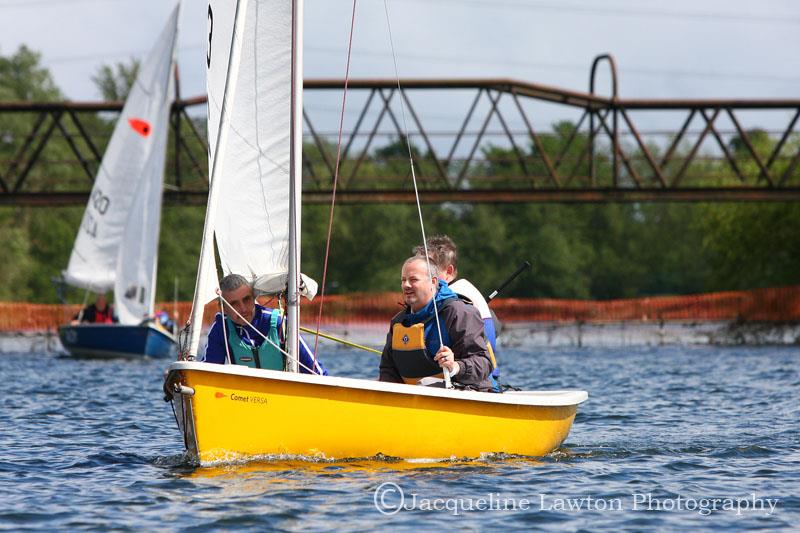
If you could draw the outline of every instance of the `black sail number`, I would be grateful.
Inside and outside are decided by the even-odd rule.
[[[91,202],[93,207],[97,210],[100,215],[104,215],[107,211],[110,205],[110,199],[103,194],[102,190],[97,189],[92,193]]]
[[[211,60],[211,48],[213,28],[213,13],[212,8],[210,3],[208,6],[208,21],[209,25],[208,38],[207,61],[207,68],[210,68]]]
[[[98,225],[96,220],[92,214],[88,209],[85,213],[81,226],[88,235],[93,238],[97,238],[97,231]]]
[[[110,205],[110,198],[102,193],[102,189],[97,189],[92,192],[90,199],[89,206],[86,211],[82,223],[82,227],[89,236],[93,238],[97,238],[98,228],[98,218],[104,215],[107,211]]]

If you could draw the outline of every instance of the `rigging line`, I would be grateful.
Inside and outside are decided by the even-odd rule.
[[[227,303],[222,296],[220,291],[218,288],[217,292],[219,296],[221,319],[223,336],[226,350],[227,364],[231,364],[230,349],[228,345],[228,334],[226,331],[226,326],[224,305],[223,302]],[[229,304],[229,307],[233,308]]]
[[[383,353],[379,350],[374,349],[352,342],[348,341],[344,339],[336,337],[332,335],[319,332],[319,335],[323,338],[338,342],[344,345],[356,348],[373,353],[380,355]],[[307,328],[301,326],[299,329],[304,332],[314,334],[315,330]]]
[[[344,85],[338,135],[336,163],[335,166],[328,227],[322,280],[314,346],[312,356],[316,363],[316,355],[318,347],[323,309],[328,265],[336,196],[341,159],[341,153],[343,130],[343,125],[345,114],[351,58],[354,27],[357,3],[357,0],[353,0],[353,6],[351,18]]]
[[[409,160],[412,179],[420,225],[422,235],[423,247],[425,251],[425,257],[429,279],[433,278],[430,260],[427,247],[427,242],[424,225],[417,183],[413,158],[407,124],[405,108],[405,98],[400,84],[399,69],[397,63],[397,59],[394,47],[389,14],[388,0],[383,0],[390,46],[394,65],[395,75],[398,90],[400,97],[401,114]],[[433,288],[433,307],[440,349],[443,345],[440,320],[435,298],[438,287],[438,279],[437,286]],[[450,373],[447,368],[442,367],[446,388],[451,389],[452,387]]]
[[[79,324],[82,321],[85,310],[87,305],[89,293],[90,293],[90,289],[88,288],[87,287],[84,297],[83,303],[78,315],[78,316],[77,320]]]

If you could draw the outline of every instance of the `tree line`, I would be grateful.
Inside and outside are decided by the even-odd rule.
[[[449,234],[460,247],[459,272],[487,293],[498,285],[524,260],[531,260],[534,269],[508,288],[504,296],[596,299],[694,293],[798,284],[800,276],[800,203],[632,203],[628,204],[451,204],[423,206],[427,235]],[[339,206],[335,212],[327,293],[371,292],[399,289],[399,266],[422,239],[415,205],[376,204]],[[42,208],[0,207],[0,280],[0,301],[56,302],[52,279],[66,267],[84,207]],[[193,206],[165,206],[162,217],[158,272],[158,300],[171,300],[176,280],[180,300],[192,298],[205,208]],[[64,98],[37,54],[22,46],[15,54],[0,57],[0,100],[58,101]],[[329,212],[328,206],[304,205],[302,217],[302,271],[321,282]],[[518,156],[505,147],[484,146],[482,164],[471,171],[468,180],[480,186],[505,187],[503,176],[519,175]],[[32,125],[34,117],[4,114],[0,126],[0,168],[5,169]],[[101,67],[94,79],[101,96],[108,99],[123,99],[135,75],[136,64]],[[400,140],[372,150],[362,164],[374,175],[392,172],[406,148]],[[54,163],[34,170],[28,182],[69,190],[74,169]],[[713,184],[731,173],[717,161],[698,161],[691,171]],[[565,145],[575,126],[568,122],[553,124],[553,134],[543,138],[549,152]],[[46,147],[48,161],[72,159],[67,142],[52,140]],[[750,139],[759,153],[768,154],[777,140],[762,132],[754,132]],[[546,172],[532,142],[523,153],[527,167],[545,176]],[[90,118],[92,131],[111,132],[114,120],[100,114]],[[596,159],[599,179],[607,179],[610,172],[610,154],[601,150]],[[309,146],[306,153],[319,174],[325,170],[316,147]],[[413,146],[420,174],[431,164],[428,154]],[[581,151],[588,140],[579,136],[572,150]],[[734,140],[728,148],[739,156],[744,148]],[[68,298],[75,302],[83,296],[74,291]],[[789,144],[796,150],[800,143],[793,137]]]

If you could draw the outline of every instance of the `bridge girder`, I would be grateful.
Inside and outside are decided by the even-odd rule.
[[[391,150],[404,135],[403,123],[409,123],[423,202],[512,203],[516,202],[779,201],[800,201],[800,99],[766,100],[666,100],[620,99],[616,94],[616,73],[612,58],[600,56],[593,65],[590,92],[584,93],[507,79],[403,80],[399,92],[396,80],[366,79],[349,81],[354,125],[344,134],[337,203],[413,202],[406,155]],[[97,126],[97,113],[120,113],[122,102],[64,102],[56,103],[0,102],[0,205],[48,206],[85,204],[111,128],[107,124],[101,134],[91,130],[90,122]],[[165,201],[174,204],[203,204],[207,194],[207,147],[200,120],[191,118],[191,110],[206,105],[204,96],[176,101],[172,109],[172,143],[165,184]],[[343,80],[307,80],[305,110],[304,203],[329,203],[334,172],[336,132],[320,131],[325,108],[314,105],[341,93]],[[424,98],[465,101],[464,112],[442,132],[420,118],[438,109]],[[575,118],[571,126],[560,125],[547,132],[540,127],[543,105],[570,111]],[[602,96],[594,93],[595,68],[605,59],[612,68],[612,95]],[[745,126],[744,116],[774,113],[787,125],[771,132]],[[648,132],[641,126],[653,118],[670,117],[676,128]]]

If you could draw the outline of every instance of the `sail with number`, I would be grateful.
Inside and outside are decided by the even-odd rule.
[[[131,89],[100,165],[64,278],[71,285],[102,293],[114,287],[116,309],[122,324],[139,323],[143,317],[152,313],[155,293],[157,253],[162,192],[170,109],[174,92],[172,71],[177,33],[178,10],[176,6],[150,52],[141,64],[140,70]]]
[[[289,280],[288,324],[296,323],[296,298],[299,276],[296,272],[299,260],[299,192],[300,123],[302,66],[298,60],[301,39],[296,21],[303,17],[297,2],[286,0],[210,0],[207,14],[208,48],[206,56],[207,68],[210,189],[194,304],[189,354],[197,355],[203,305],[214,298],[218,280],[214,250],[215,242],[223,274],[236,273],[256,281],[256,288],[263,288],[259,281]],[[290,334],[288,351],[292,353]]]

